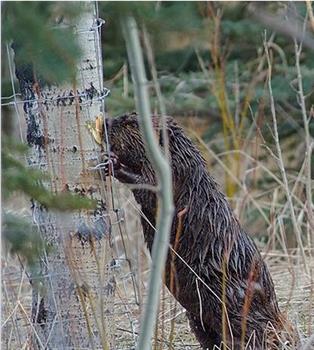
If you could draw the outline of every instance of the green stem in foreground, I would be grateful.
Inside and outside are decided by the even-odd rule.
[[[151,119],[151,112],[142,52],[136,23],[133,17],[127,17],[122,19],[122,25],[127,48],[130,66],[134,83],[137,109],[140,115],[139,122],[147,153],[154,169],[160,190],[158,194],[158,215],[155,238],[152,250],[152,263],[149,284],[149,288],[147,300],[141,325],[141,329],[139,339],[137,346],[137,350],[147,350],[151,348],[151,340],[153,335],[154,327],[156,321],[160,290],[162,281],[162,275],[168,250],[169,240],[169,233],[171,228],[173,212],[173,200],[171,170],[170,166],[167,160],[163,155],[155,136]]]

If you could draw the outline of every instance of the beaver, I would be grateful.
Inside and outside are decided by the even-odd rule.
[[[173,194],[175,210],[170,236],[170,245],[165,270],[165,282],[167,287],[181,305],[185,308],[191,328],[203,349],[211,349],[225,344],[235,349],[258,349],[271,348],[277,335],[284,327],[284,318],[279,309],[271,275],[254,242],[243,229],[213,177],[208,172],[205,161],[198,149],[171,117],[166,117],[166,126],[173,184]],[[110,119],[107,123],[111,160],[106,175],[112,172],[115,178],[123,183],[141,185],[157,185],[154,170],[146,154],[138,123],[137,115],[133,113]],[[133,186],[132,191],[137,202],[141,205],[142,215],[141,221],[145,240],[151,252],[155,233],[156,216],[158,211],[156,194],[147,187]],[[164,144],[161,117],[152,116],[153,125],[161,147]]]

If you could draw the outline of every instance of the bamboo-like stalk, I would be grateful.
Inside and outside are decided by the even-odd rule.
[[[162,274],[166,259],[169,241],[169,234],[172,222],[173,208],[173,200],[171,170],[170,166],[167,160],[163,155],[155,136],[151,119],[151,111],[147,86],[147,82],[144,67],[143,58],[136,21],[131,17],[125,17],[122,21],[122,25],[127,48],[128,56],[134,83],[136,102],[137,109],[140,115],[139,122],[145,145],[148,156],[154,168],[159,186],[158,199],[158,213],[156,232],[152,252],[152,263],[149,284],[149,288],[147,300],[141,324],[141,329],[139,339],[137,346],[137,350],[147,350],[151,348],[151,341],[156,320],[159,296],[162,280]]]

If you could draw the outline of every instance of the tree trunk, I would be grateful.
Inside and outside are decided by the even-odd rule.
[[[33,275],[33,301],[32,316],[34,324],[34,346],[41,349],[95,349],[114,349],[113,336],[113,308],[115,281],[110,266],[112,252],[111,249],[109,217],[107,206],[105,182],[95,177],[93,172],[89,170],[89,161],[97,156],[98,147],[86,126],[87,121],[92,120],[103,111],[103,100],[105,93],[103,86],[99,31],[100,24],[96,19],[94,3],[86,2],[82,5],[84,10],[77,24],[76,31],[82,54],[77,66],[77,75],[74,83],[62,86],[46,86],[30,76],[36,76],[33,71],[29,76],[24,67],[16,67],[17,76],[19,80],[24,101],[24,107],[27,123],[27,139],[31,149],[28,161],[30,166],[46,171],[49,175],[48,187],[55,193],[67,191],[98,200],[97,210],[83,210],[73,213],[60,213],[48,211],[37,203],[32,204],[33,218],[44,238],[52,248],[40,260],[40,271],[41,277],[38,281]]]

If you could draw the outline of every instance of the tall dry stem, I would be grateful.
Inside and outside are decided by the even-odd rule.
[[[277,154],[275,159],[279,167],[281,175],[283,180],[286,197],[289,204],[291,215],[292,222],[294,230],[303,261],[303,263],[307,273],[310,273],[307,264],[306,257],[301,235],[301,230],[298,223],[288,183],[287,175],[285,170],[280,143],[278,131],[276,112],[274,98],[273,96],[271,79],[272,75],[272,65],[268,48],[266,37],[264,41],[264,46],[268,64],[268,87],[270,99],[271,114],[272,116],[274,132],[274,139],[276,147]]]

